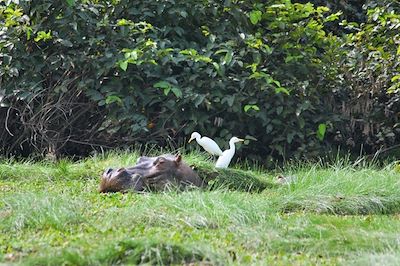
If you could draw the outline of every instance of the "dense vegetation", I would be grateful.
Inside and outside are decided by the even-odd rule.
[[[97,192],[101,170],[109,166],[122,166],[133,165],[138,157],[137,152],[93,157],[73,163],[66,160],[59,160],[56,164],[43,161],[39,163],[15,161],[0,161],[0,263],[30,265],[122,265],[143,263],[163,265],[175,264],[226,265],[272,264],[279,265],[398,265],[400,261],[399,227],[400,195],[400,168],[390,165],[380,169],[361,161],[356,165],[340,160],[331,166],[315,165],[296,165],[285,167],[283,174],[291,177],[290,182],[277,185],[275,177],[281,171],[270,172],[230,169],[220,172],[212,186],[208,189],[194,191],[138,194],[133,193],[104,195]],[[184,155],[185,160],[197,166],[202,176],[204,171],[214,170],[211,162],[196,154]],[[242,191],[243,184],[259,189],[252,192]],[[228,179],[232,182],[227,188],[226,183],[215,184]]]
[[[308,158],[329,154],[336,147],[358,153],[362,150],[370,153],[389,148],[400,142],[400,57],[400,4],[396,1],[293,1],[285,0],[217,1],[171,0],[167,1],[89,0],[48,0],[22,1],[0,0],[0,125],[0,150],[2,154],[86,154],[94,149],[127,146],[137,143],[154,143],[159,145],[177,147],[194,130],[213,137],[222,144],[234,134],[248,139],[241,151],[247,158],[269,163],[271,159]]]

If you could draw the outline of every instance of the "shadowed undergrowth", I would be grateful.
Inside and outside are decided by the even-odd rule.
[[[56,163],[4,161],[0,163],[0,261],[36,265],[58,265],[62,264],[79,265],[120,264],[174,264],[207,263],[216,265],[260,263],[301,264],[350,264],[363,265],[365,256],[380,264],[396,265],[400,252],[397,232],[400,227],[400,175],[391,165],[380,169],[372,166],[360,168],[339,164],[331,166],[309,165],[284,168],[282,174],[287,178],[283,184],[278,184],[275,179],[276,173],[235,169],[215,170],[211,161],[195,153],[184,156],[185,161],[195,166],[200,176],[209,179],[209,188],[182,192],[174,191],[140,194],[130,193],[98,194],[97,189],[101,172],[107,167],[135,165],[137,153],[118,153],[105,156],[97,156],[73,163],[65,160]]]

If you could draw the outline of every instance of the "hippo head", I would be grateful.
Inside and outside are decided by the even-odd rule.
[[[139,191],[143,191],[144,187],[143,183],[142,176],[136,174],[132,174],[127,171],[126,168],[119,168],[115,170],[111,168],[107,168],[103,173],[100,184],[99,192],[126,192],[130,190]]]
[[[172,158],[164,156],[160,156],[155,159],[152,166],[148,170],[144,177],[145,182],[151,186],[155,186],[156,189],[165,186],[172,184],[181,186],[182,185],[186,186],[188,185],[199,186],[203,183],[197,174],[186,164],[182,160],[181,154]]]

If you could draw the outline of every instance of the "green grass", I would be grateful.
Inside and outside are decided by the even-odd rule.
[[[191,164],[195,164],[202,177],[216,176],[208,189],[176,192],[136,194],[132,193],[98,194],[99,175],[106,167],[135,165],[138,153],[118,153],[105,156],[95,156],[75,163],[65,160],[56,163],[5,161],[0,161],[0,263],[38,265],[161,264],[245,265],[249,264],[268,265],[400,265],[400,174],[394,165],[381,168],[366,165],[362,167],[340,162],[330,166],[310,165],[288,166],[278,172],[287,176],[293,176],[292,182],[282,185],[275,183],[277,172],[233,169],[216,171],[211,162],[200,154],[189,154],[183,158]]]

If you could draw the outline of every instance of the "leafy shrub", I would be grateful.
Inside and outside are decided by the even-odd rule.
[[[296,0],[295,2],[305,3],[310,2],[317,6],[325,6],[334,12],[343,12],[341,19],[346,19],[344,20],[360,23],[365,22],[366,18],[366,14],[363,9],[363,5],[367,3],[368,1],[371,2],[370,0],[349,0],[345,1],[337,0],[331,1],[333,0]],[[339,32],[342,32],[342,29],[338,28]]]
[[[348,121],[338,132],[339,140],[345,140],[348,147],[354,150],[361,146],[368,152],[373,152],[380,149],[387,150],[397,147],[395,143],[400,143],[400,63],[399,58],[400,54],[399,37],[398,33],[400,28],[400,4],[395,1],[370,1],[363,7],[366,9],[367,19],[365,23],[358,24],[345,21],[344,25],[350,33],[346,36],[347,56],[343,61],[343,68],[340,77],[347,88],[338,90],[341,97],[342,104],[335,107],[343,119]]]
[[[0,54],[1,58],[0,73],[1,94],[0,122],[6,126],[2,130],[0,147],[3,153],[83,154],[96,147],[113,147],[138,143],[155,143],[161,145],[181,145],[187,136],[195,130],[212,137],[222,144],[233,135],[247,137],[246,146],[240,151],[249,158],[269,162],[273,159],[316,157],[328,151],[343,118],[336,112],[337,100],[335,93],[338,85],[349,88],[348,84],[336,79],[341,73],[340,63],[346,53],[339,38],[324,28],[339,19],[340,13],[330,13],[327,8],[310,4],[293,3],[287,0],[253,1],[133,1],[121,0],[110,1],[39,0],[35,1],[0,1]]]

